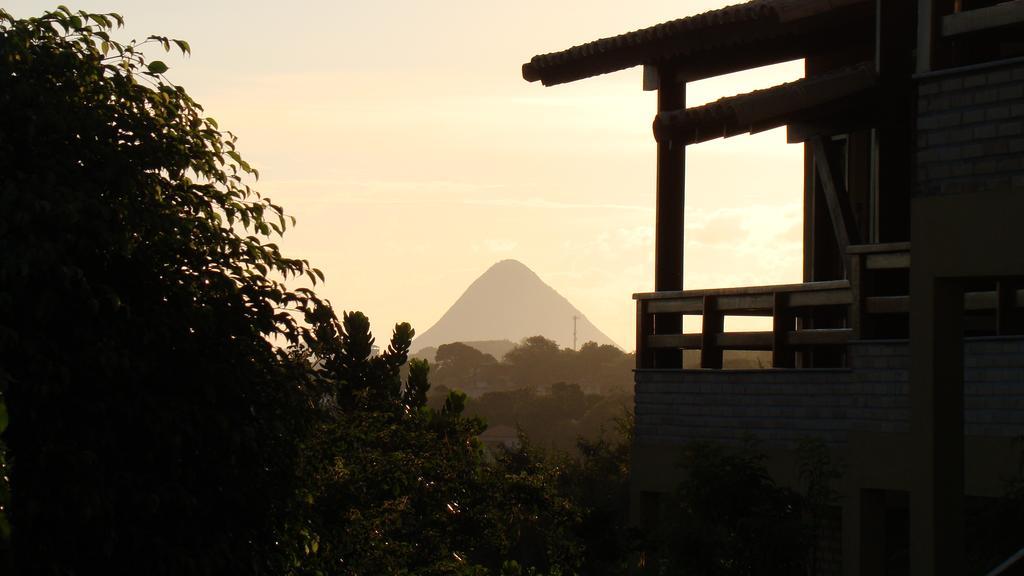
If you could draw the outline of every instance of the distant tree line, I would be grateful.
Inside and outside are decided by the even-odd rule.
[[[435,386],[463,390],[473,397],[488,392],[529,389],[538,390],[559,382],[578,385],[586,393],[610,395],[632,392],[635,362],[633,353],[625,353],[615,346],[586,342],[577,350],[559,347],[556,342],[539,335],[527,338],[507,352],[500,360],[460,341],[439,346],[434,356]]]
[[[437,407],[443,402],[449,390],[458,390],[469,394],[466,404],[466,414],[482,418],[489,426],[502,426],[520,430],[541,449],[575,452],[579,438],[594,440],[632,410],[634,357],[613,346],[587,342],[578,350],[560,349],[555,342],[538,335],[527,338],[507,352],[501,361],[469,345],[459,342],[441,345],[436,351],[433,369],[431,403]]]

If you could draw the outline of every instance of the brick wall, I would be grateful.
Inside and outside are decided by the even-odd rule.
[[[850,344],[850,369],[812,370],[721,371],[711,370],[649,370],[636,372],[636,437],[643,443],[679,443],[691,440],[735,441],[749,434],[769,443],[787,444],[807,436],[817,436],[834,445],[845,444],[849,431],[906,432],[909,426],[909,350],[906,341],[869,341]],[[1024,434],[1024,338],[1017,337],[970,339],[965,345],[965,422],[967,435],[1016,436]]]
[[[1024,190],[1024,62],[1019,59],[980,69],[945,72],[919,80],[917,139],[917,194],[931,195],[994,190]]]
[[[1024,435],[1024,338],[983,338],[969,343],[965,357],[965,427],[969,435],[988,436],[1008,436],[1015,437]]]

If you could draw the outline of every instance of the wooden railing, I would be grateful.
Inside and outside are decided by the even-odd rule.
[[[849,279],[798,284],[634,294],[637,305],[637,368],[657,368],[658,350],[700,350],[700,368],[722,368],[724,350],[771,351],[773,368],[813,367],[806,352],[827,347],[835,349],[854,339],[905,337],[910,304],[909,287],[910,243],[851,245],[847,251]],[[1020,332],[1024,293],[1019,284],[997,282],[994,290],[969,291],[965,295],[965,313],[994,313],[993,335]],[[728,332],[723,329],[726,316],[756,316],[773,318],[771,331]],[[679,316],[703,316],[701,333],[664,333],[658,330],[659,318],[667,319],[662,325],[679,327]],[[896,320],[885,325],[877,320],[886,318]]]
[[[847,280],[800,284],[636,294],[638,322],[638,367],[647,368],[654,367],[652,355],[656,349],[688,349],[701,350],[701,368],[721,368],[724,350],[755,350],[772,351],[772,364],[776,367],[795,367],[795,352],[799,347],[846,344],[853,332],[848,328],[800,328],[795,320],[805,309],[825,307],[847,307],[853,302],[853,292]],[[702,333],[658,334],[655,330],[658,318],[678,314],[703,316]],[[723,330],[725,316],[757,316],[773,318],[772,331],[727,332]]]

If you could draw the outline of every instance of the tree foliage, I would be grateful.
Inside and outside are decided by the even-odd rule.
[[[466,391],[471,391],[483,385],[500,380],[502,376],[498,370],[499,366],[497,361],[492,355],[484,353],[473,347],[460,342],[439,345],[434,358],[435,374],[434,383],[438,386]]]
[[[184,90],[165,80],[166,64],[143,55],[144,45],[190,52],[186,42],[153,36],[142,42],[120,43],[109,35],[123,21],[119,15],[73,12],[64,8],[20,21],[0,10],[0,219],[0,389],[11,419],[5,433],[12,495],[10,514],[16,568],[24,574],[134,572],[156,574],[254,572],[275,562],[276,549],[270,538],[292,481],[293,438],[300,435],[306,408],[297,382],[268,338],[277,336],[297,343],[305,331],[294,316],[316,300],[311,292],[288,290],[281,280],[300,275],[323,277],[304,260],[286,258],[268,237],[282,233],[290,221],[281,209],[249,187],[257,174],[237,152],[234,136],[222,130]]]
[[[765,468],[763,454],[750,442],[737,446],[694,441],[684,447],[679,463],[686,475],[662,512],[660,531],[653,541],[659,545],[654,566],[673,570],[680,573],[708,576],[767,574],[791,575],[803,572],[809,543],[802,519],[803,498],[796,491],[776,485]]]
[[[491,426],[507,426],[520,429],[535,443],[545,448],[577,454],[578,440],[597,441],[605,430],[614,424],[615,419],[632,410],[632,395],[624,393],[603,395],[584,392],[578,384],[557,383],[535,389],[519,389],[507,391],[488,392],[476,398],[468,398],[466,413],[483,418]]]
[[[559,349],[556,342],[539,335],[525,339],[506,353],[500,362],[492,356],[461,342],[446,344],[439,347],[435,355],[435,385],[462,390],[475,397],[487,392],[522,390],[540,390],[557,383],[578,384],[586,393],[609,395],[631,393],[635,360],[634,356],[623,352],[614,346],[586,342],[579,350]]]
[[[560,480],[563,491],[580,510],[581,517],[575,531],[586,550],[580,574],[595,575],[615,575],[629,573],[636,562],[641,545],[641,533],[629,520],[630,501],[629,477],[632,453],[634,420],[631,412],[624,411],[616,418],[610,420],[612,425],[594,439],[578,439],[577,456],[569,459]]]
[[[324,308],[311,313],[315,334],[299,352],[316,376],[326,405],[303,451],[298,474],[307,481],[284,540],[292,542],[295,574],[496,574],[506,561],[532,569],[573,571],[579,562],[578,545],[571,536],[575,510],[573,503],[558,493],[552,476],[558,472],[528,451],[504,454],[492,463],[476,438],[486,428],[482,420],[463,416],[466,395],[452,391],[438,410],[426,406],[429,367],[425,361],[413,361],[404,384],[396,379],[414,333],[407,324],[397,324],[386,352],[371,358],[369,322],[361,313],[346,313],[340,322]]]
[[[452,392],[439,410],[425,407],[429,366],[414,362],[404,383],[400,375],[414,331],[408,324],[397,324],[387,349],[375,357],[368,318],[356,311],[339,317],[309,290],[290,290],[283,282],[300,275],[316,282],[324,277],[304,260],[286,258],[271,240],[292,222],[281,209],[249,187],[258,174],[237,152],[235,141],[181,88],[166,80],[167,64],[145,57],[144,45],[190,52],[187,42],[154,36],[140,43],[119,43],[110,34],[123,20],[118,16],[60,10],[21,21],[0,10],[0,245],[0,415],[10,480],[10,547],[1,539],[0,556],[11,550],[15,574],[145,573],[150,574],[484,574],[515,569],[572,574],[578,564],[579,546],[570,536],[575,508],[552,485],[555,469],[523,452],[492,461],[477,441],[483,422],[463,415],[466,396]],[[6,485],[0,483],[0,506],[9,503]],[[6,515],[0,517],[0,536],[6,536]]]

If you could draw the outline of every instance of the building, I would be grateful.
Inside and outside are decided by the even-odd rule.
[[[1024,434],[1024,225],[1024,0],[755,0],[535,57],[523,66],[523,78],[549,86],[643,65],[643,88],[659,93],[653,131],[658,144],[655,291],[637,294],[636,440],[633,473],[633,506],[637,519],[657,513],[659,497],[675,483],[668,466],[680,444],[697,439],[731,441],[751,433],[771,451],[771,471],[779,482],[794,481],[792,443],[808,435],[822,438],[845,465],[835,529],[836,574],[893,574],[892,556],[904,548],[912,575],[965,574],[965,498],[1000,496],[1021,455],[1014,439]],[[802,284],[685,291],[682,275],[686,148],[708,140],[786,126],[789,142],[804,146],[804,280]],[[687,82],[794,59],[805,61],[805,79],[691,108],[684,106]],[[763,370],[723,370],[723,350],[770,350],[773,365]],[[772,318],[770,332],[725,332],[723,318],[742,315]],[[703,317],[701,333],[681,333],[684,314]],[[700,368],[682,369],[682,350],[700,350]]]

